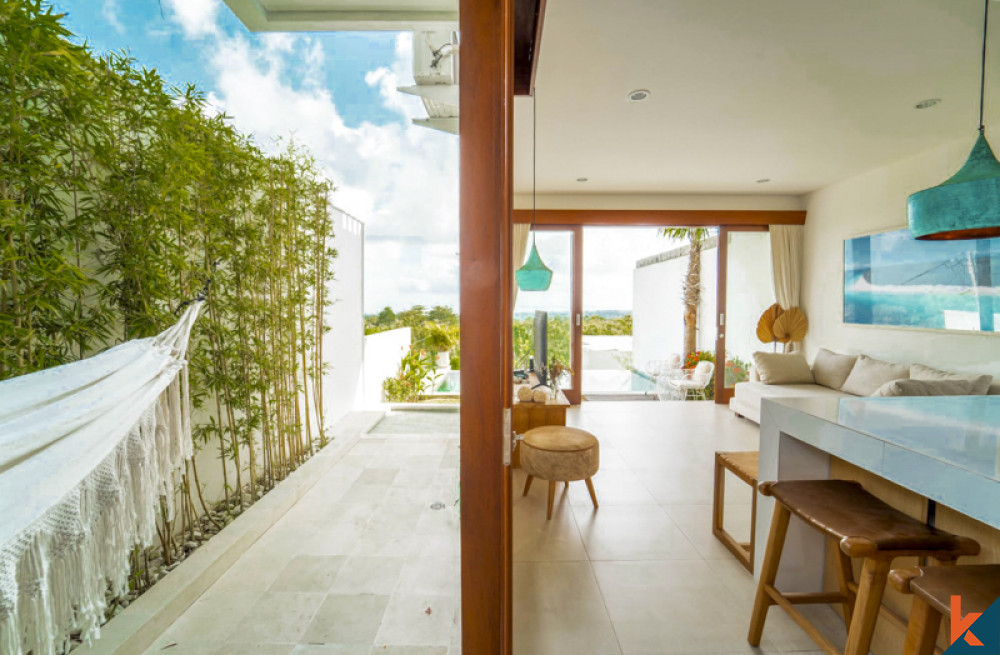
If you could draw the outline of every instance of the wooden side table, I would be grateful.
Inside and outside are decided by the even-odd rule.
[[[520,402],[517,398],[517,390],[521,385],[517,385],[514,390],[512,412],[512,430],[521,435],[534,428],[548,426],[566,426],[566,411],[570,404],[564,393],[560,390],[554,399],[550,395],[545,404],[537,403]],[[512,458],[512,467],[520,469],[519,449],[521,444],[517,443]],[[528,379],[530,384],[535,384],[533,377]]]

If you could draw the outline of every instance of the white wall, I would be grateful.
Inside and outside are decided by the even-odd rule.
[[[364,336],[364,366],[363,403],[365,407],[374,407],[383,403],[383,391],[382,384],[385,379],[394,376],[398,372],[400,361],[411,345],[411,331],[410,327],[406,327]]]
[[[1000,378],[1000,336],[847,325],[843,324],[843,240],[863,234],[905,227],[907,196],[914,192],[940,183],[960,168],[972,146],[974,134],[970,137],[821,189],[807,197],[802,304],[810,323],[806,344],[807,355],[812,358],[819,346],[850,353],[863,352],[879,358],[902,363],[919,362],[942,369],[991,373]]]
[[[649,361],[664,359],[675,353],[683,354],[684,328],[683,279],[687,270],[689,258],[685,255],[635,269],[633,281],[633,362],[637,369],[644,370]],[[698,349],[714,349],[716,336],[715,321],[717,270],[717,252],[715,248],[702,250],[701,261],[702,293],[697,341]]]
[[[328,427],[352,410],[359,409],[364,403],[363,383],[364,331],[363,298],[364,266],[364,224],[337,208],[332,213],[335,235],[332,245],[337,249],[338,255],[333,264],[334,279],[329,282],[327,289],[332,302],[327,309],[327,319],[330,329],[323,337],[323,357],[328,368],[323,380],[324,420]]]

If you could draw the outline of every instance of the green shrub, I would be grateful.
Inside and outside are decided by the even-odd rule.
[[[435,383],[437,379],[433,376],[434,368],[434,357],[424,350],[419,350],[411,346],[401,360],[396,376],[383,380],[383,389],[386,402],[415,402],[420,399],[428,382]]]

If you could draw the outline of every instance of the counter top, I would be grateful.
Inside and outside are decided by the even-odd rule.
[[[764,400],[762,409],[783,433],[995,527],[1000,527],[1000,396],[964,396],[955,397],[851,398],[788,398]]]

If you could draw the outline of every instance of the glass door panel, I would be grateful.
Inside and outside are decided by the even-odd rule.
[[[516,369],[528,368],[529,358],[535,358],[534,318],[537,311],[547,312],[547,366],[555,359],[574,372],[578,370],[574,355],[574,332],[575,322],[573,297],[574,283],[574,242],[575,232],[571,230],[538,230],[532,233],[541,259],[553,272],[551,285],[547,291],[528,291],[518,290],[515,302],[513,326],[513,346]],[[559,388],[565,392],[570,402],[578,402],[579,390],[574,376],[566,371],[558,380]],[[533,243],[529,241],[527,249],[529,254]]]
[[[716,402],[727,402],[732,397],[735,384],[748,379],[753,352],[768,348],[757,339],[756,328],[760,316],[774,301],[771,261],[770,236],[766,231],[734,231],[723,227],[720,231],[720,271],[717,351]]]

